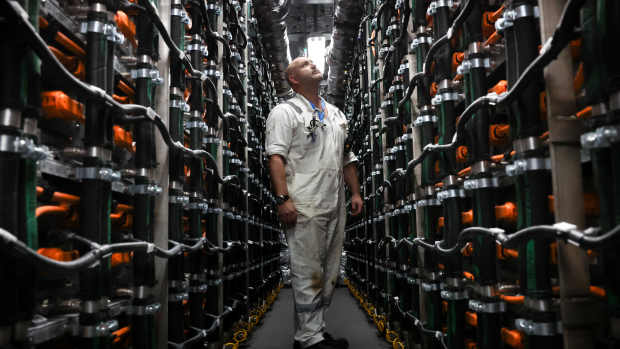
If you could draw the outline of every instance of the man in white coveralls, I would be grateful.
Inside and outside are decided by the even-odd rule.
[[[337,281],[343,244],[346,213],[344,182],[348,185],[352,194],[351,203],[351,213],[356,216],[361,212],[363,203],[361,198],[356,166],[357,159],[353,153],[345,150],[348,123],[343,113],[336,107],[328,103],[318,95],[322,74],[308,58],[298,57],[290,64],[286,71],[288,80],[296,96],[276,106],[271,112],[267,120],[265,145],[269,163],[274,192],[278,205],[278,216],[285,226],[291,261],[291,276],[295,307],[295,339],[294,348],[307,349],[320,349],[349,348],[346,339],[335,339],[326,332],[325,314],[330,304]]]

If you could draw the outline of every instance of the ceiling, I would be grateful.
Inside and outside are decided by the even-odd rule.
[[[289,7],[288,17],[286,19],[287,29],[289,41],[291,57],[293,58],[304,55],[304,49],[307,45],[306,42],[308,37],[323,35],[326,37],[328,46],[332,29],[333,21],[333,11],[334,7],[333,0],[291,0]]]

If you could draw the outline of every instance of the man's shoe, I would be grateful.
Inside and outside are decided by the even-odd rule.
[[[333,347],[340,349],[348,349],[349,345],[347,340],[344,338],[339,338],[337,339],[332,336],[328,333],[326,331],[323,335],[324,339],[325,340],[319,343],[321,343],[325,342],[332,346]],[[294,341],[294,345],[293,348],[296,349],[301,349],[301,345],[299,341]],[[314,347],[309,347],[312,348]]]
[[[333,346],[340,349],[348,349],[349,345],[348,341],[344,338],[335,338],[328,333],[324,332],[323,336],[325,340],[326,341]]]
[[[339,349],[341,348],[335,345],[336,344],[331,343],[327,340],[324,340],[311,346],[305,349]]]

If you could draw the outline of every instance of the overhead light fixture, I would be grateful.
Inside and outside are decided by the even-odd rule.
[[[324,36],[316,36],[307,38],[308,58],[316,65],[317,69],[324,73],[325,62],[326,48],[325,46],[326,40]]]

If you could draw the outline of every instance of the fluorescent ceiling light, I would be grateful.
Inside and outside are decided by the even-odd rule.
[[[313,61],[317,68],[319,70],[323,73],[324,71],[326,48],[325,46],[326,40],[324,36],[318,36],[314,37],[309,37],[307,40],[308,54],[308,58]]]

